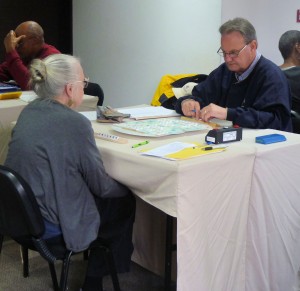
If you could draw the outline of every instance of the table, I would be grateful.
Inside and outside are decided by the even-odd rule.
[[[177,291],[260,291],[292,291],[298,281],[297,274],[300,264],[300,191],[299,187],[300,151],[300,135],[283,132],[288,141],[269,145],[255,144],[255,136],[279,132],[274,130],[244,130],[242,142],[231,143],[225,152],[182,161],[172,161],[151,157],[141,156],[138,150],[154,147],[174,141],[195,142],[204,142],[205,132],[158,138],[146,138],[150,141],[149,145],[132,149],[133,144],[143,141],[145,137],[131,136],[111,131],[110,126],[93,122],[93,130],[118,135],[128,139],[128,144],[119,144],[101,140],[96,140],[106,168],[112,177],[128,186],[137,196],[147,203],[174,217],[177,217]],[[135,237],[135,247],[145,246],[144,237]],[[148,221],[148,228],[155,227],[150,225],[152,221]],[[150,241],[147,247],[152,251]],[[145,254],[145,249],[139,251]]]
[[[20,99],[10,99],[8,100],[0,100],[0,164],[4,163],[7,152],[8,143],[10,139],[11,129],[11,123],[17,119],[22,110],[28,103]],[[88,111],[95,110],[97,104],[98,98],[94,97],[95,96],[84,95],[82,104],[76,111]]]

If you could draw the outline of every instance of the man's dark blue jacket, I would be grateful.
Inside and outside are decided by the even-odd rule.
[[[189,97],[199,102],[201,108],[211,103],[228,108],[227,119],[228,120],[241,127],[262,129],[268,128],[292,132],[291,115],[290,117],[291,105],[291,96],[287,80],[279,67],[269,60],[261,56],[261,57],[251,73],[244,81],[237,82],[234,72],[229,71],[225,63],[222,64],[210,74],[206,80],[194,87],[192,94],[194,96],[186,96],[178,99],[175,110],[182,115],[181,102]]]

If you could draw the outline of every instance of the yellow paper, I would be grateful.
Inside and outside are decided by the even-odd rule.
[[[204,145],[206,146],[198,146],[184,149],[175,153],[169,154],[164,157],[181,160],[182,159],[186,159],[199,156],[210,154],[217,153],[224,151],[225,151],[225,147],[223,148],[214,148],[209,150],[205,150],[205,148],[209,148],[211,146]]]

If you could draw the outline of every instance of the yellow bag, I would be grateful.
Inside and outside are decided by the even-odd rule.
[[[182,78],[194,76],[198,74],[181,74],[177,75],[165,75],[161,78],[160,82],[152,99],[151,104],[153,106],[161,106],[164,101],[174,96],[174,94],[172,88],[172,83]]]
[[[180,74],[178,75],[167,75],[163,76],[153,97],[151,104],[153,106],[162,106],[169,109],[174,109],[176,105],[177,98],[190,95],[195,85],[196,85],[203,81],[207,78],[207,74]]]

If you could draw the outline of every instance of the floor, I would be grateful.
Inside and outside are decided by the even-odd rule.
[[[24,291],[48,291],[52,290],[52,283],[47,263],[35,252],[30,253],[30,275],[27,279],[22,276],[22,264],[18,245],[14,242],[10,240],[4,241],[0,259],[0,291],[13,291],[17,290]],[[131,271],[128,273],[118,275],[122,291],[164,291],[164,282],[163,278],[154,274],[132,262]],[[86,263],[81,254],[72,257],[72,262],[70,268],[68,284],[68,291],[78,291],[80,288],[84,279]],[[104,277],[104,285],[105,291],[113,291],[112,283],[110,277]],[[57,262],[57,270],[61,267]],[[171,290],[177,290],[174,285]]]

